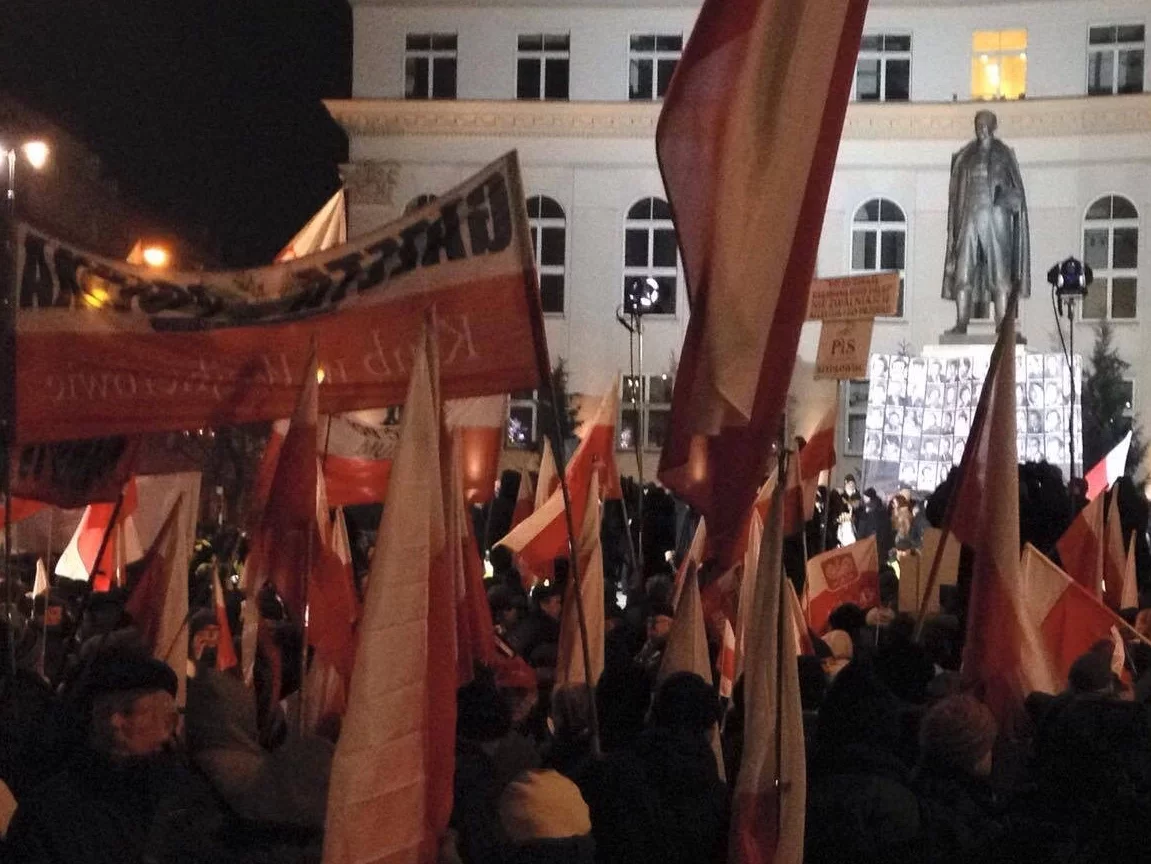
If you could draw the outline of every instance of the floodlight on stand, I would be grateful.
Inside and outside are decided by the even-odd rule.
[[[1083,298],[1087,296],[1088,288],[1093,283],[1093,272],[1090,266],[1073,257],[1069,257],[1055,265],[1048,271],[1047,278],[1050,284],[1055,288],[1057,296],[1061,299],[1071,297]]]
[[[38,140],[31,140],[22,145],[22,149],[25,157],[30,166],[36,170],[40,170],[46,165],[49,154],[49,147],[44,141]]]

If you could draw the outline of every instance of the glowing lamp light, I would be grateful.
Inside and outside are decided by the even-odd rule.
[[[323,384],[325,380],[326,376],[326,371],[322,366],[318,366],[316,372],[317,384]]]
[[[34,170],[40,170],[46,165],[49,155],[49,147],[45,142],[38,140],[34,140],[24,144],[22,148],[25,158]]]
[[[171,260],[171,256],[168,250],[164,247],[156,245],[151,245],[144,248],[141,253],[142,260],[146,266],[157,269],[167,268]]]

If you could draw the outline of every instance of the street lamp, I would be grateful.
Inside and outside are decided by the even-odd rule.
[[[46,165],[50,154],[50,149],[44,141],[37,139],[32,139],[8,147],[6,143],[0,143],[0,153],[4,156],[7,166],[7,206],[9,215],[13,217],[15,210],[16,169],[18,158],[18,154],[22,153],[27,164],[34,170],[39,171]]]
[[[0,455],[3,459],[4,491],[4,568],[7,629],[7,645],[11,669],[15,674],[15,650],[12,611],[14,596],[12,565],[12,475],[11,466],[15,424],[15,392],[17,285],[13,267],[11,287],[0,298],[2,309],[2,324],[0,350],[4,358],[6,370],[2,384],[5,406],[0,417],[2,440]],[[16,212],[16,179],[18,154],[23,153],[24,159],[33,170],[40,170],[46,165],[50,150],[47,144],[40,139],[29,139],[20,142],[6,141],[0,144],[0,152],[7,166],[6,209],[10,232],[14,227]]]
[[[1075,477],[1075,430],[1076,396],[1074,363],[1075,315],[1075,302],[1086,299],[1089,287],[1093,281],[1093,273],[1091,267],[1073,257],[1069,257],[1050,268],[1047,278],[1052,287],[1052,302],[1056,315],[1056,324],[1062,344],[1063,340],[1060,315],[1067,316],[1069,332],[1069,345],[1063,344],[1069,371],[1070,385],[1070,408],[1068,421],[1069,433],[1068,449],[1069,457],[1069,481]]]
[[[635,442],[638,482],[640,492],[637,513],[637,539],[633,563],[636,568],[635,580],[642,586],[643,574],[643,539],[644,491],[643,450],[647,439],[646,392],[643,369],[643,316],[656,311],[660,300],[661,285],[653,276],[636,278],[627,284],[625,291],[625,301],[616,311],[617,322],[629,332],[629,358],[631,377],[633,381],[632,400],[636,417]],[[624,517],[627,522],[626,499]],[[627,534],[630,541],[631,534],[629,530]]]

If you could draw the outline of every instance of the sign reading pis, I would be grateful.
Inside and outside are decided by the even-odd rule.
[[[865,319],[841,321],[836,320],[824,321],[821,328],[814,379],[827,379],[850,380],[866,378],[874,321],[870,317]]]

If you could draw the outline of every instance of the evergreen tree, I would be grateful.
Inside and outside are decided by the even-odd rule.
[[[1127,473],[1137,471],[1147,447],[1141,439],[1141,431],[1127,414],[1131,386],[1125,376],[1131,364],[1121,358],[1113,341],[1114,333],[1109,321],[1101,319],[1096,328],[1096,338],[1091,355],[1087,362],[1081,397],[1083,421],[1083,471],[1088,470],[1107,454],[1130,430],[1134,432],[1126,469]]]
[[[552,369],[552,381],[557,399],[562,408],[559,414],[559,422],[562,440],[566,449],[569,442],[575,438],[574,430],[576,413],[568,391],[568,372],[565,360],[561,358]],[[539,391],[538,406],[538,433],[541,445],[544,438],[553,438],[556,420],[552,408],[552,390],[545,388]],[[556,452],[554,456],[561,466],[565,460],[565,452]]]

